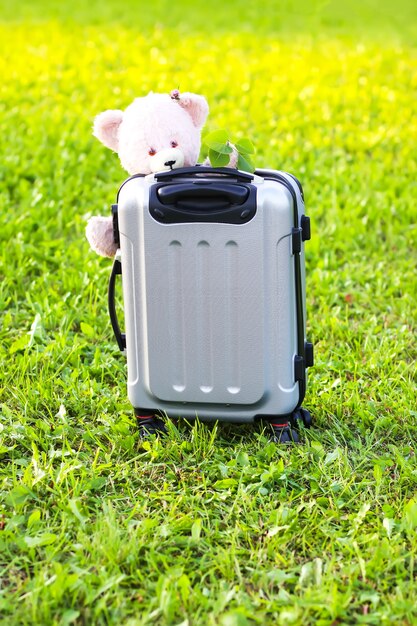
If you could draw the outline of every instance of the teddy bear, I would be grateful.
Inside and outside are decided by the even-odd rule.
[[[118,154],[122,166],[130,175],[139,174],[147,175],[161,171],[196,165],[199,156],[201,144],[201,130],[206,120],[209,110],[208,104],[204,96],[188,92],[180,94],[179,90],[173,90],[170,94],[150,93],[143,97],[137,98],[124,110],[108,110],[97,115],[94,121],[93,135],[106,146]],[[113,236],[112,217],[93,216],[89,221],[86,230],[86,235],[92,249],[102,256],[113,257],[117,249]],[[234,151],[230,159],[229,167],[236,167],[237,159]]]

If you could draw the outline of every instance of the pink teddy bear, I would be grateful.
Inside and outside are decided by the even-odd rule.
[[[207,102],[203,96],[191,93],[180,94],[177,89],[168,94],[149,93],[147,96],[135,99],[125,110],[108,110],[98,115],[94,121],[93,133],[105,146],[118,153],[122,167],[131,175],[138,174],[146,175],[157,172],[195,165],[199,156],[201,144],[201,130],[206,120],[209,110]],[[115,255],[117,247],[113,239],[112,217],[93,216],[89,221],[86,230],[86,235],[92,249],[102,256],[111,257]],[[233,152],[229,166],[236,167],[237,158]]]

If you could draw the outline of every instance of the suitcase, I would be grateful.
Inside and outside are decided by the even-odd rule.
[[[306,340],[304,242],[310,238],[310,222],[304,211],[304,198],[300,183],[290,174],[273,170],[258,170],[253,174],[229,168],[211,168],[198,165],[144,176],[135,174],[122,184],[113,211],[114,237],[119,246],[109,284],[109,311],[117,342],[127,356],[128,396],[140,424],[147,433],[164,428],[158,416],[245,423],[263,419],[271,423],[273,437],[281,441],[298,440],[294,425],[299,420],[310,427],[311,415],[301,407],[306,391],[307,368],[313,364],[313,345]],[[115,298],[116,276],[122,275],[125,333],[121,332],[116,313]]]

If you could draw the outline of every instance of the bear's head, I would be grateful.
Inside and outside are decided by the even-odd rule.
[[[104,145],[118,153],[122,167],[130,174],[145,174],[195,165],[199,156],[201,141],[201,131],[208,114],[208,104],[203,96],[191,93],[181,94],[176,90],[168,94],[149,93],[147,96],[135,99],[125,110],[108,110],[95,117],[93,133]]]

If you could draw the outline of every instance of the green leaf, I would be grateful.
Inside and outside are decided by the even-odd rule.
[[[229,162],[229,158],[228,154],[222,154],[213,150],[209,149],[209,154],[208,156],[212,167],[222,167],[226,166]]]
[[[29,488],[24,485],[19,485],[13,489],[9,494],[6,500],[13,506],[18,506],[24,504],[26,501],[34,498],[34,495]]]
[[[395,527],[395,520],[391,518],[384,518],[383,521],[383,526],[387,534],[388,538],[391,538],[392,532]]]
[[[91,337],[95,336],[96,333],[93,327],[87,323],[83,322],[81,322],[80,326],[82,333],[89,337]]]
[[[245,452],[244,451],[240,451],[237,455],[236,460],[237,464],[241,466],[246,466],[250,465],[249,455]]]
[[[247,618],[243,614],[236,612],[230,612],[223,615],[221,619],[221,626],[249,626],[249,622]]]
[[[110,578],[103,583],[102,586],[98,588],[93,598],[94,600],[107,591],[113,587],[118,587],[122,581],[127,577],[124,573],[120,575],[115,575]]]
[[[381,482],[383,475],[383,471],[380,465],[379,464],[375,464],[373,468],[373,472],[376,483],[378,484]]]
[[[31,338],[29,334],[26,334],[20,337],[12,343],[9,349],[10,354],[13,354],[21,350],[22,350],[26,349],[29,345]]]
[[[192,524],[191,531],[191,536],[194,541],[198,541],[200,539],[202,528],[202,520],[199,518],[195,520],[196,521]]]
[[[325,466],[330,465],[340,458],[340,450],[341,449],[337,448],[333,451],[328,453],[325,458],[324,463]]]
[[[71,609],[67,609],[62,615],[61,618],[61,622],[62,626],[68,626],[71,624],[79,617],[80,613],[79,611]]]
[[[214,487],[218,489],[228,489],[236,485],[238,481],[236,479],[230,478],[226,478],[228,479],[219,480],[214,483]]]
[[[182,574],[179,578],[177,582],[177,585],[181,595],[182,601],[183,601],[185,605],[191,593],[191,585],[190,580],[186,574]]]
[[[87,484],[87,489],[91,491],[98,491],[102,489],[107,482],[107,478],[103,477],[97,477],[90,480]]]
[[[27,527],[29,529],[40,521],[41,517],[41,512],[39,509],[35,509],[28,518]]]
[[[254,172],[254,167],[250,160],[239,154],[238,159],[237,166],[239,170],[250,172],[250,173]]]
[[[27,546],[31,548],[36,547],[42,546],[49,545],[53,543],[57,540],[57,535],[52,533],[44,533],[34,537],[25,536],[24,540]]]
[[[246,156],[246,155],[253,154],[255,151],[254,146],[251,141],[247,138],[243,138],[239,140],[239,142],[235,144],[235,146],[239,153]]]
[[[207,146],[205,147],[212,150],[220,154],[229,155],[234,151],[230,145],[231,144],[218,144],[217,147]]]
[[[76,499],[70,499],[68,502],[69,509],[70,509],[74,516],[78,519],[83,527],[88,518],[84,516],[81,512],[78,507],[78,500]]]
[[[0,444],[0,455],[6,454],[7,453],[12,450],[17,446],[10,446],[10,447]]]
[[[210,133],[205,136],[203,140],[204,144],[210,149],[223,154],[230,154],[232,151],[232,149],[228,143],[229,141],[228,135],[226,131],[222,130],[218,130]]]
[[[410,499],[404,507],[403,512],[403,519],[406,526],[410,529],[414,530],[417,526],[417,503],[414,499]]]

